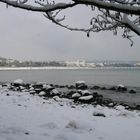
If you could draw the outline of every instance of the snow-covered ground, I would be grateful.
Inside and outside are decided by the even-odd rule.
[[[0,140],[61,140],[140,140],[140,111],[131,111],[125,110],[123,106],[118,106],[114,109],[98,106],[94,107],[91,105],[82,104],[84,105],[75,105],[72,100],[66,99],[60,99],[59,97],[55,97],[51,99],[46,100],[36,95],[31,95],[25,92],[18,92],[10,91],[6,88],[1,87],[0,90]],[[103,114],[100,116],[95,116],[98,114]]]

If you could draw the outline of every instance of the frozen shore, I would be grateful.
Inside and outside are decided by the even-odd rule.
[[[58,69],[62,70],[60,69],[65,70],[69,70],[84,69],[104,69],[102,70],[107,69],[105,70],[114,69],[125,69],[123,70],[127,69],[125,70],[129,69],[133,69],[131,70],[136,69],[138,69],[139,71],[140,67],[59,67],[51,66],[53,67],[49,66],[47,67],[0,67],[0,71],[5,71],[12,70],[10,71],[15,70],[52,70],[53,69],[58,70],[56,69],[60,70]]]
[[[76,104],[83,104],[85,103],[95,105],[100,105],[109,107],[113,107],[117,105],[122,105],[131,110],[140,110],[140,87],[126,87],[123,85],[113,86],[109,86],[89,85],[85,85],[87,84],[83,81],[79,81],[74,85],[61,85],[49,84],[45,82],[38,82],[28,83],[24,83],[22,79],[18,79],[11,83],[1,83],[0,86],[3,88],[7,88],[7,90],[11,91],[26,92],[29,94],[34,95],[38,95],[38,96],[46,98],[46,99],[51,98],[55,96],[62,98],[72,99]]]
[[[127,110],[122,105],[117,105],[113,108],[110,108],[98,105],[94,106],[89,104],[83,104],[75,105],[72,99],[60,98],[57,96],[46,100],[44,97],[40,97],[37,95],[32,95],[27,92],[11,91],[6,87],[0,86],[0,120],[1,124],[0,125],[0,140],[40,140],[73,140],[71,139],[80,140],[123,140],[138,140],[140,136],[139,129],[140,131],[140,111],[135,110],[131,111]]]

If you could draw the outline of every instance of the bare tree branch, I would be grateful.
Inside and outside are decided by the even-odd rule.
[[[114,35],[117,35],[118,30],[122,30],[123,31],[122,36],[127,39],[131,41],[131,45],[133,45],[132,37],[131,32],[133,32],[140,36],[140,0],[69,0],[69,2],[59,2],[55,0],[26,0],[0,0],[0,2],[5,3],[10,6],[11,6],[22,9],[27,10],[38,12],[43,12],[45,17],[57,25],[62,27],[71,31],[81,31],[86,33],[89,38],[91,32],[110,31],[112,31]],[[59,16],[63,10],[69,8],[77,6],[78,5],[84,5],[89,6],[86,8],[91,8],[90,10],[94,11],[92,16],[90,20],[90,24],[87,28],[83,27],[72,27],[63,23],[64,19],[65,21],[66,15],[61,18]],[[60,0],[63,1],[65,0]]]
[[[127,5],[130,4],[125,2],[121,3],[120,0],[118,3],[118,0],[117,1],[115,0],[107,0],[109,1],[103,0],[73,0],[75,3],[87,5],[91,5],[92,7],[92,5],[96,6],[100,8],[107,9],[114,11],[122,12],[125,13],[129,14],[140,15],[140,6],[134,6],[134,4],[140,4],[139,2],[135,3],[137,2],[133,3],[129,3],[132,5]]]
[[[41,6],[33,6],[25,3],[29,2],[28,1],[28,0],[21,2],[9,0],[0,0],[0,2],[8,4],[9,6],[13,6],[13,7],[22,9],[31,11],[42,12],[47,12],[54,11],[60,9],[64,9],[72,7],[76,5],[76,3],[59,3],[51,5],[48,4],[48,5],[40,7]]]

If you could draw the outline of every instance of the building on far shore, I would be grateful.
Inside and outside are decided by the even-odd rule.
[[[134,66],[139,67],[140,67],[140,62],[139,62],[135,64],[134,65]]]
[[[77,60],[75,61],[65,61],[67,67],[85,67],[86,65],[86,61],[84,60]]]
[[[94,63],[88,63],[84,60],[77,60],[75,61],[65,61],[66,66],[69,67],[96,67],[96,64]]]

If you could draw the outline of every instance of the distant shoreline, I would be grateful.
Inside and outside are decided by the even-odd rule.
[[[61,70],[73,70],[84,69],[82,70],[86,69],[84,70],[89,69],[97,70],[95,69],[103,70],[101,69],[106,70],[113,70],[117,69],[120,70],[118,69],[129,70],[133,70],[137,69],[140,70],[140,67],[56,67],[51,66],[47,67],[0,67],[0,71],[5,71],[20,70],[54,70],[52,69],[57,70],[57,69],[59,70],[63,69]]]

